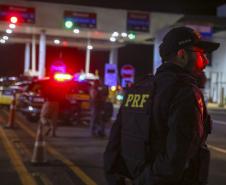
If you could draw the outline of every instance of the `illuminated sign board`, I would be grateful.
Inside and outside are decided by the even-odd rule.
[[[26,7],[17,6],[5,5],[0,5],[0,21],[7,21],[7,23],[10,19],[10,17],[15,16],[18,18],[18,22],[21,23],[25,23],[34,24],[35,22],[35,10],[34,8]]]
[[[105,64],[105,71],[104,84],[108,86],[116,86],[117,84],[117,65],[115,64]]]
[[[122,66],[121,69],[121,85],[122,87],[126,87],[128,83],[134,83],[135,70],[133,66],[129,64],[126,64]]]
[[[127,12],[127,31],[131,31],[144,32],[149,32],[150,20],[150,15],[149,13],[141,12]]]
[[[65,21],[69,20],[73,22],[74,26],[74,27],[83,28],[96,28],[97,20],[97,18],[96,13],[84,12],[77,12],[69,11],[65,11],[64,14],[64,21]]]

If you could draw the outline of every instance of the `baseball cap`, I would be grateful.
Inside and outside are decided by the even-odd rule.
[[[196,31],[191,28],[187,27],[177,27],[172,29],[164,36],[164,37],[162,42],[159,47],[160,55],[162,58],[163,59],[167,59],[171,54],[175,53],[180,49],[186,48],[191,46],[195,46],[201,48],[207,53],[209,53],[217,49],[220,45],[219,43],[207,41],[202,39],[200,33]]]

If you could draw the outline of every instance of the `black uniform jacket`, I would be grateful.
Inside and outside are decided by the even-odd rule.
[[[204,139],[204,122],[206,118],[206,110],[201,92],[196,85],[196,81],[190,74],[180,67],[174,64],[166,63],[159,67],[155,76],[155,93],[153,105],[153,116],[154,120],[152,124],[151,143],[151,159],[154,155],[153,161],[147,164],[141,175],[134,180],[134,184],[145,185],[143,184],[154,185],[175,185],[184,184],[183,181],[186,177],[186,170],[189,169],[190,162],[197,153],[201,144]],[[107,178],[119,173],[126,176],[126,166],[123,166],[123,160],[120,155],[120,145],[121,125],[120,116],[121,112],[119,112],[117,119],[113,125],[109,141],[104,156],[105,170]],[[109,178],[112,184],[114,178]]]

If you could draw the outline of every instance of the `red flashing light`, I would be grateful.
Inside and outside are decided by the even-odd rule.
[[[10,16],[10,22],[14,24],[16,24],[18,22],[18,18],[16,16],[12,16],[11,18]]]
[[[73,76],[69,74],[56,73],[55,75],[54,73],[54,79],[57,81],[62,82],[70,80],[74,77]]]

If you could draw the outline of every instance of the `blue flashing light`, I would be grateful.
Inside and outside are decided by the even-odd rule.
[[[84,81],[85,79],[85,75],[80,75],[79,77],[79,81]]]

